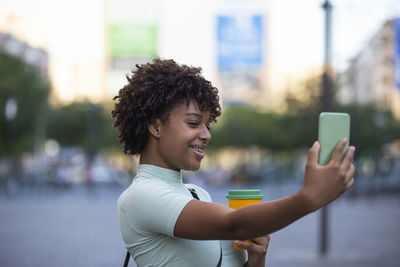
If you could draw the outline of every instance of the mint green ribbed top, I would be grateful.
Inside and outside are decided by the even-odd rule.
[[[182,210],[189,201],[194,200],[187,188],[194,188],[198,194],[201,201],[211,202],[209,194],[203,189],[195,185],[183,184],[181,172],[171,170],[151,165],[138,165],[138,172],[132,183],[121,195],[118,200],[117,207],[122,236],[126,247],[129,251],[138,266],[171,266],[175,267],[202,266],[216,266],[220,256],[220,240],[192,240],[174,237],[173,233],[175,224]],[[242,251],[234,251],[230,241],[222,241],[223,253],[223,266],[242,266],[246,259]]]

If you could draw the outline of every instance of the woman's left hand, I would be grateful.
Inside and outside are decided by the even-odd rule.
[[[244,265],[247,267],[264,267],[265,265],[265,260],[270,238],[269,234],[264,236],[260,237],[253,239],[252,238],[253,243],[238,240],[234,242],[240,247],[247,250],[248,254],[248,262]]]

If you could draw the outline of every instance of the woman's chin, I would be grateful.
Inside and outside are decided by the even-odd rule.
[[[201,165],[200,163],[195,163],[197,164],[189,164],[191,165],[186,168],[183,170],[190,171],[195,171],[199,170],[199,169]]]

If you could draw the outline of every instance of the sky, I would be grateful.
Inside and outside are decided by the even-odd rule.
[[[5,5],[17,13],[28,17],[39,22],[50,35],[49,50],[52,55],[67,58],[92,59],[100,56],[104,48],[103,43],[102,27],[97,27],[102,23],[104,16],[104,10],[101,4],[104,0],[0,0],[0,4]],[[267,37],[271,49],[270,57],[284,68],[296,70],[313,66],[320,64],[323,57],[323,11],[321,7],[323,0],[269,0],[269,14],[270,31]],[[339,70],[345,69],[348,63],[383,24],[385,20],[395,17],[400,17],[400,1],[392,0],[330,0],[333,7],[333,33],[332,58],[334,67]]]
[[[323,9],[321,7],[323,0],[270,0],[272,8],[270,14],[273,18],[274,26],[271,30],[271,38],[275,39],[272,45],[272,56],[276,57],[279,62],[283,61],[288,69],[291,63],[294,68],[307,66],[307,64],[315,65],[315,63],[321,63],[324,53],[323,49],[324,17]],[[400,1],[392,0],[330,0],[333,7],[332,14],[332,63],[337,70],[343,70],[347,67],[349,62],[379,29],[388,18],[400,17]],[[302,57],[297,59],[293,50],[301,51]],[[292,55],[288,57],[285,55]]]
[[[102,5],[97,4],[103,0],[37,0],[33,1],[29,0],[0,0],[0,4],[4,5],[17,14],[24,16],[39,23],[50,37],[48,41],[48,48],[52,56],[61,56],[65,58],[95,58],[102,54],[103,46],[101,41],[103,28],[97,26],[103,19],[104,13]]]

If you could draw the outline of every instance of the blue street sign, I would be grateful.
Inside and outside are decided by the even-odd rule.
[[[218,66],[219,70],[247,70],[258,69],[262,66],[263,56],[263,37],[264,33],[263,26],[263,16],[259,15],[245,16],[222,15],[217,17],[217,43]]]

